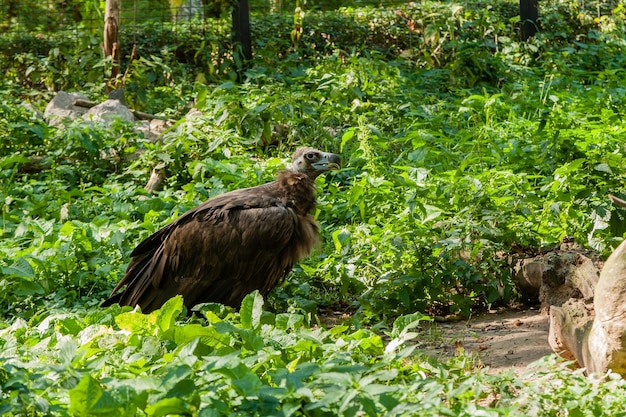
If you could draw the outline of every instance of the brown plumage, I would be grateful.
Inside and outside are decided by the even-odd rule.
[[[308,255],[318,241],[318,228],[310,213],[315,207],[315,178],[323,172],[340,167],[340,158],[336,155],[309,148],[300,148],[293,154],[292,169],[281,172],[273,182],[250,188],[236,190],[217,196],[190,210],[139,244],[131,254],[131,260],[124,277],[112,292],[111,297],[102,304],[139,305],[145,314],[159,308],[168,300],[179,293],[188,309],[199,303],[218,302],[238,308],[245,295],[257,289],[264,296],[289,273],[295,263]]]

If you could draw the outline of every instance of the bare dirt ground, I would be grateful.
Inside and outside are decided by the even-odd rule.
[[[482,367],[486,368],[488,373],[498,373],[512,368],[518,375],[526,372],[529,364],[545,356],[553,353],[548,342],[549,322],[548,315],[537,309],[527,309],[523,310],[508,310],[492,312],[473,317],[468,320],[448,323],[435,323],[430,331],[436,334],[435,341],[426,350],[435,356],[442,358],[454,356],[462,348],[466,354],[475,354],[478,358]]]

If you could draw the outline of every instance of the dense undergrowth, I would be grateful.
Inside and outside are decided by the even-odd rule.
[[[301,42],[290,42],[293,16],[253,16],[255,59],[245,67],[229,51],[225,23],[209,33],[146,27],[124,83],[132,107],[179,120],[154,144],[123,123],[104,126],[72,122],[52,128],[19,103],[25,100],[42,109],[54,90],[64,89],[102,98],[102,69],[96,37],[81,37],[80,57],[64,37],[0,39],[15,60],[1,59],[0,136],[2,223],[0,246],[0,347],[0,410],[17,415],[323,415],[517,415],[611,415],[623,401],[621,378],[598,383],[553,364],[527,382],[512,375],[487,376],[463,355],[445,364],[428,359],[414,349],[425,315],[468,314],[516,299],[506,257],[515,250],[553,245],[566,236],[606,256],[622,239],[621,213],[609,205],[607,193],[621,194],[624,181],[624,4],[603,2],[542,4],[541,32],[527,43],[518,42],[516,8],[505,2],[470,5],[427,1],[386,8],[347,8],[307,14]],[[325,243],[265,300],[251,295],[240,314],[217,306],[204,307],[205,318],[185,318],[178,300],[150,316],[117,308],[99,309],[99,303],[122,276],[131,250],[145,237],[201,201],[228,190],[267,182],[284,166],[291,151],[302,144],[342,153],[344,169],[319,180],[318,218]],[[319,305],[349,310],[352,319],[331,329],[319,328],[316,313]],[[156,165],[169,173],[164,190],[150,196],[142,188]],[[184,117],[192,103],[203,115]],[[245,71],[244,83],[236,83],[236,71]]]

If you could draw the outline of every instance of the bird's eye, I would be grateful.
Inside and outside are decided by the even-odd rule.
[[[314,152],[310,152],[305,155],[306,159],[311,161],[312,160],[316,159],[316,153]]]

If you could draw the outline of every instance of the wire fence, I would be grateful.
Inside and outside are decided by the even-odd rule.
[[[97,32],[102,29],[104,17],[104,1],[90,0],[0,0],[0,35],[25,33],[45,35],[51,33],[65,32],[72,33],[77,31],[88,32]],[[232,0],[119,0],[121,8],[121,25],[152,23],[156,24],[160,23],[175,26],[179,22],[187,22],[194,20],[200,24],[210,19],[229,18]],[[250,9],[253,14],[286,13],[293,13],[298,4],[302,4],[305,10],[328,10],[343,6],[352,7],[366,5],[379,6],[407,2],[400,0],[326,0],[306,3],[305,0],[249,0]]]
[[[44,35],[50,33],[83,31],[84,32],[96,32],[103,28],[104,14],[104,2],[95,1],[67,0],[46,0],[42,1],[28,0],[0,0],[0,34],[37,33]],[[188,20],[194,17],[204,18],[205,11],[213,17],[219,17],[219,13],[215,14],[215,8],[213,4],[204,4],[199,0],[188,1],[179,7],[172,7],[168,0],[129,0],[120,2],[121,8],[121,24],[162,23],[170,23],[182,19]]]
[[[25,33],[42,35],[61,32],[73,33],[77,31],[88,32],[97,32],[102,29],[104,17],[104,1],[94,0],[0,0],[0,35]],[[171,25],[175,27],[178,22],[188,23],[194,19],[200,25],[208,20],[229,17],[232,0],[119,0],[121,7],[121,25],[150,23]],[[400,0],[314,0],[249,0],[251,12],[257,14],[280,13],[294,13],[296,6],[302,4],[305,10],[331,10],[338,7],[355,7],[364,5],[377,6],[385,6],[409,2]],[[619,2],[615,0],[592,1],[578,3],[578,7],[598,15],[609,14]],[[518,0],[500,0],[495,3],[518,3]],[[473,2],[460,2],[468,6]]]

